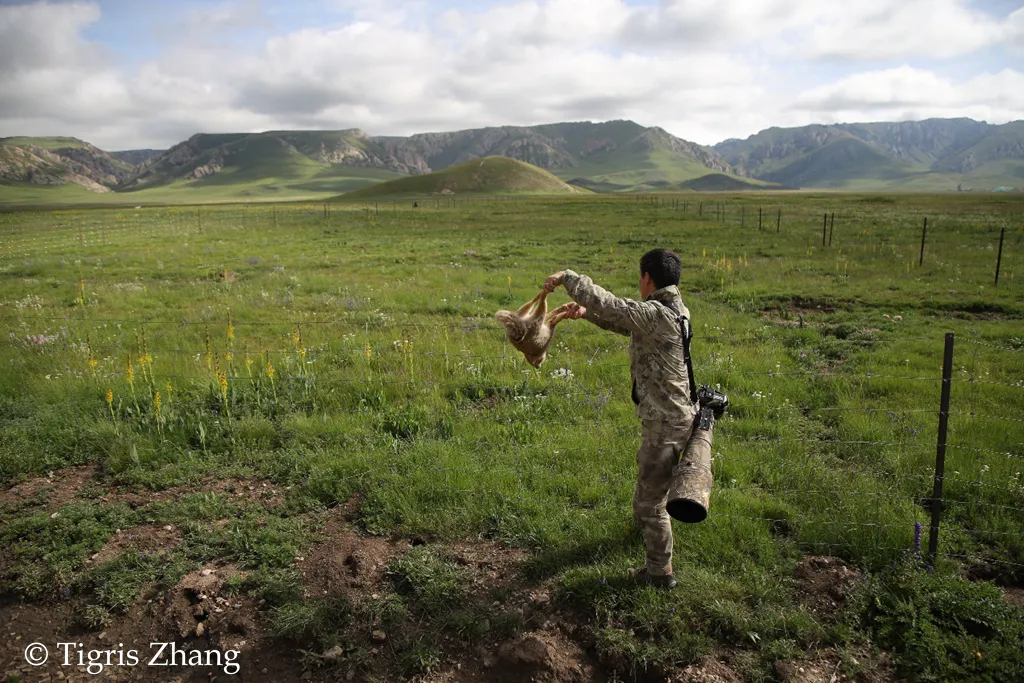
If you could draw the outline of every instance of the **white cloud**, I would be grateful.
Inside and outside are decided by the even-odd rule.
[[[81,38],[81,31],[101,18],[98,6],[90,3],[19,5],[0,7],[0,94],[0,121],[11,118],[29,119],[39,116],[77,125],[103,116],[123,113],[128,104],[127,94],[120,76],[106,50]]]
[[[816,18],[805,47],[810,57],[857,61],[878,61],[909,58],[941,59],[965,55],[999,42],[1005,37],[1006,27],[990,16],[969,8],[963,0],[858,0],[846,3],[821,3],[822,15]]]
[[[1006,42],[1018,48],[1024,48],[1024,6],[1009,15],[1006,22]]]
[[[854,2],[824,2],[820,0],[664,0],[656,6],[634,8],[619,37],[625,44],[663,47],[724,44],[759,50],[778,57],[873,62],[904,58],[940,59],[963,55],[1008,39],[1012,17],[1001,23],[987,14],[970,8],[965,0],[858,0]]]
[[[1008,69],[991,74],[981,74],[960,82],[938,76],[930,71],[904,66],[898,68],[860,73],[827,85],[807,90],[795,98],[791,108],[815,120],[822,120],[822,115],[837,121],[891,120],[895,119],[968,116],[975,119],[1002,122],[1019,118],[1024,109],[1024,72]]]
[[[704,144],[747,135],[765,127],[837,120],[878,120],[914,114],[1009,120],[1023,112],[1021,73],[1007,68],[956,82],[935,71],[895,64],[971,53],[990,44],[1024,44],[1024,9],[1000,22],[968,8],[962,0],[867,0],[844,4],[802,0],[665,0],[654,6],[632,6],[621,0],[508,0],[477,10],[439,10],[425,0],[334,0],[333,11],[351,13],[348,23],[309,26],[277,35],[247,51],[215,38],[221,33],[263,21],[266,0],[243,0],[209,7],[182,20],[207,30],[186,31],[158,57],[136,65],[116,65],[104,47],[83,39],[82,30],[101,19],[97,3],[0,6],[0,134],[72,134],[109,148],[170,145],[196,132],[361,127],[374,134],[402,134],[490,125],[629,118]],[[796,75],[813,69],[822,60],[844,61],[847,71],[863,61],[879,67],[806,89]]]

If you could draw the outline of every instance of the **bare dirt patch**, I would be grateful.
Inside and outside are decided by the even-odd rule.
[[[391,558],[403,549],[409,547],[408,543],[394,542],[385,539],[361,536],[353,530],[344,528],[343,522],[331,518],[325,530],[326,539],[312,548],[301,561],[305,597],[343,593],[371,593],[381,581],[383,572]]]
[[[1004,599],[1009,603],[1017,606],[1024,607],[1024,589],[1020,588],[1003,588]]]
[[[892,663],[887,653],[882,653],[876,658],[866,651],[860,651],[853,654],[848,653],[844,666],[844,658],[834,650],[828,649],[817,653],[815,657],[781,662],[777,662],[774,668],[776,676],[781,683],[840,683],[844,682],[865,683],[887,683],[894,680]],[[852,668],[853,672],[845,673]]]
[[[842,663],[824,660],[813,661],[793,661],[777,663],[775,667],[776,674],[783,683],[833,683],[841,679],[846,680],[845,676],[840,677],[838,671]]]
[[[579,647],[558,634],[549,632],[533,632],[499,646],[498,655],[500,665],[495,680],[521,681],[521,680],[584,681],[591,680],[579,663],[585,659]]]
[[[87,465],[61,469],[50,473],[46,476],[36,476],[0,492],[0,506],[19,509],[43,504],[47,509],[56,509],[75,499],[86,484],[95,478],[97,469],[95,465]]]
[[[470,578],[460,607],[475,609],[481,621],[491,623],[470,641],[453,632],[433,633],[429,624],[417,618],[387,627],[376,622],[357,625],[356,643],[365,640],[370,659],[359,666],[347,661],[342,650],[321,653],[322,674],[361,681],[366,676],[376,676],[378,680],[398,680],[391,644],[428,638],[439,650],[440,661],[426,674],[412,680],[460,683],[464,681],[557,681],[574,682],[606,680],[574,635],[582,632],[552,605],[550,585],[529,583],[523,578],[521,566],[530,553],[484,540],[437,545],[435,549],[443,557],[463,567]],[[328,513],[319,539],[300,560],[304,593],[308,599],[344,594],[355,609],[394,593],[385,573],[390,563],[415,547],[428,544],[421,538],[382,538],[362,535],[350,525],[360,506],[358,496]],[[508,612],[516,614],[526,634],[510,637],[509,631],[493,627]]]
[[[172,644],[179,652],[193,650],[208,652],[218,648],[232,648],[245,641],[237,661],[242,665],[238,680],[259,683],[276,683],[280,681],[325,680],[316,675],[303,679],[303,666],[293,649],[261,637],[254,619],[255,612],[247,601],[231,598],[232,605],[241,601],[242,607],[227,607],[214,602],[224,613],[214,613],[208,629],[201,638],[193,634],[182,638],[170,627],[171,621],[167,606],[156,600],[134,606],[127,614],[117,616],[102,632],[84,632],[75,626],[75,613],[82,607],[72,602],[40,605],[15,602],[0,603],[0,622],[3,626],[0,639],[0,676],[18,676],[25,681],[175,681],[182,683],[230,679],[223,667],[227,660],[222,659],[219,666],[211,659],[212,666],[151,666],[150,662],[159,652],[160,644],[166,644],[164,663]],[[105,667],[101,673],[88,673],[85,666],[78,666],[77,651],[109,650],[136,651],[139,664]],[[26,645],[35,642],[47,644],[51,654],[45,666],[30,667],[24,659]],[[69,665],[64,665],[62,652],[54,645],[59,642],[79,643],[78,649],[72,651]]]
[[[422,678],[422,683],[465,683],[481,681],[492,681],[496,683],[519,683],[524,680],[551,683],[562,683],[603,682],[609,680],[593,658],[573,640],[556,630],[528,632],[499,644],[480,645],[470,650],[453,653],[454,664]]]
[[[826,556],[807,556],[801,560],[794,572],[794,577],[798,582],[799,588],[796,592],[797,601],[808,608],[814,615],[834,618],[845,602],[854,583],[862,574],[852,569],[842,559]]]
[[[669,678],[669,682],[690,683],[741,683],[742,679],[735,671],[726,664],[715,657],[708,657],[698,664],[689,666],[683,669],[678,676]]]
[[[227,595],[223,589],[228,580],[236,577],[244,579],[246,574],[229,565],[222,566],[209,565],[187,575],[162,599],[170,630],[176,637],[204,639],[214,646],[223,649],[251,650],[260,640],[255,602],[249,598]]]
[[[1015,567],[996,558],[979,558],[971,560],[964,570],[964,577],[972,581],[993,581],[996,585],[1007,588],[1024,588],[1024,572],[1019,572]]]
[[[119,531],[112,536],[103,547],[88,560],[92,564],[101,564],[116,557],[123,552],[129,550],[142,553],[158,555],[166,554],[178,546],[183,539],[181,532],[172,526],[143,525]]]
[[[57,470],[45,476],[37,476],[0,491],[0,509],[6,513],[38,507],[51,511],[78,500],[86,500],[106,504],[124,504],[135,509],[157,502],[175,500],[185,494],[205,492],[215,493],[272,508],[282,505],[290,487],[281,487],[269,481],[255,478],[231,478],[206,480],[197,485],[182,485],[160,490],[147,490],[105,482],[98,477],[98,467],[94,464]]]
[[[268,481],[257,479],[227,478],[215,480],[207,480],[197,485],[182,485],[160,490],[146,491],[133,490],[126,487],[113,487],[98,497],[99,501],[110,504],[123,503],[134,509],[154,503],[179,499],[182,495],[207,492],[225,495],[242,501],[256,503],[272,509],[283,504],[288,487],[280,487]]]

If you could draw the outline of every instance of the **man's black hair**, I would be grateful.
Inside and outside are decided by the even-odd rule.
[[[680,280],[681,266],[681,258],[671,250],[660,248],[649,251],[640,258],[640,276],[647,272],[658,289],[672,285],[678,286]]]

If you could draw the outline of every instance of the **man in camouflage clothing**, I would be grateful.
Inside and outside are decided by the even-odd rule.
[[[561,284],[576,303],[570,318],[583,318],[604,329],[629,337],[630,365],[636,414],[642,420],[642,442],[637,454],[638,478],[633,504],[634,514],[641,528],[646,548],[646,567],[630,572],[638,581],[668,589],[676,585],[671,562],[673,546],[671,520],[666,510],[667,495],[672,471],[691,434],[697,410],[690,398],[690,386],[677,314],[689,316],[678,289],[682,261],[673,251],[657,248],[641,257],[639,288],[643,301],[617,297],[597,285],[587,276],[568,270],[552,274],[543,286],[549,293]]]

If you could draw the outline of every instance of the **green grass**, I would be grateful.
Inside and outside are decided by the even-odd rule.
[[[82,497],[60,507],[56,519],[32,506],[0,508],[0,546],[11,563],[0,587],[39,600],[68,589],[91,608],[86,623],[96,626],[124,607],[144,579],[166,588],[194,566],[219,558],[252,572],[242,589],[267,601],[266,624],[277,637],[328,647],[366,642],[366,623],[396,623],[395,665],[408,676],[438,668],[449,636],[470,644],[482,635],[481,613],[462,568],[443,551],[445,544],[485,539],[525,548],[530,556],[517,578],[531,585],[552,581],[555,602],[581,622],[601,655],[622,673],[679,669],[707,654],[726,652],[746,680],[771,680],[774,665],[815,648],[860,651],[869,639],[893,653],[902,676],[918,680],[1015,680],[1020,672],[1021,610],[1000,602],[993,584],[963,578],[981,563],[1016,584],[1024,583],[1023,432],[1016,409],[1024,395],[1021,199],[1010,195],[746,194],[694,196],[685,212],[667,197],[467,198],[456,203],[370,210],[356,203],[235,206],[71,209],[0,213],[0,317],[7,327],[0,362],[0,481],[4,486],[74,464],[99,465],[98,486],[158,490],[181,484],[195,493],[133,509]],[[681,289],[695,324],[694,363],[698,381],[718,386],[730,396],[730,411],[716,428],[712,514],[700,525],[676,525],[675,565],[684,589],[668,594],[627,586],[620,577],[644,555],[630,517],[639,431],[630,400],[626,341],[579,321],[560,326],[544,368],[535,371],[505,342],[492,313],[534,296],[547,274],[571,267],[620,295],[636,297],[636,261],[655,245],[673,247],[684,259]],[[328,508],[347,502],[355,491],[363,495],[353,521],[363,532],[422,538],[427,545],[391,560],[377,613],[327,597],[302,600],[298,556]],[[935,575],[905,561],[932,491],[943,335],[957,333],[940,553]],[[803,608],[792,568],[807,552],[840,556],[867,575],[856,599],[831,623]],[[121,525],[178,524],[184,541],[165,557],[100,567],[85,562]],[[258,477],[282,492],[283,505],[270,508],[201,491],[201,481]],[[1000,285],[992,284],[999,229],[1006,228]],[[832,246],[821,247],[821,215],[836,213]],[[723,220],[694,210],[700,201],[725,205]],[[917,266],[923,217],[929,218],[924,264]]]
[[[77,138],[69,137],[45,137],[17,136],[13,137],[0,138],[0,145],[23,146],[34,146],[49,150],[53,150],[65,148],[84,148],[87,144]]]
[[[11,207],[29,205],[39,206],[43,205],[50,206],[64,204],[95,204],[114,203],[121,198],[112,193],[101,193],[93,192],[79,185],[70,183],[56,186],[47,186],[23,182],[5,182],[0,184],[0,206],[5,206]],[[125,199],[123,203],[130,203],[130,199]]]

